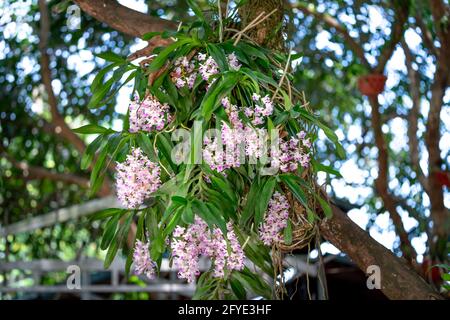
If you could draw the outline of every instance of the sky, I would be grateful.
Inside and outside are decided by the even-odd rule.
[[[348,184],[353,183],[360,184],[365,182],[365,178],[369,175],[376,179],[377,173],[376,168],[366,169],[358,167],[354,157],[343,162],[339,170],[343,177],[342,179],[332,179],[331,186],[339,197],[347,197],[351,203],[356,203],[359,199],[368,197],[373,191],[371,187],[355,187]],[[31,1],[21,1],[8,8],[0,8],[0,25],[5,25],[3,32],[6,39],[16,34],[20,37],[33,37],[33,30],[20,17],[25,17]],[[389,104],[396,96],[389,90],[398,84],[399,78],[398,72],[406,70],[403,51],[398,46],[387,65],[387,78],[386,89],[379,98],[382,104]],[[377,216],[375,223],[369,230],[371,236],[386,247],[392,249],[397,239],[387,212]],[[76,55],[69,56],[67,64],[79,72],[80,76],[91,72],[94,66],[92,53],[87,50],[83,50],[84,45],[81,40],[78,46],[81,51]],[[408,142],[406,134],[407,129],[405,120],[401,118],[394,118],[383,130],[389,130],[394,136],[391,146],[395,151],[406,147]],[[450,108],[446,107],[441,114],[445,130],[440,142],[443,157],[447,156],[450,150]],[[370,31],[375,32],[380,29],[385,30],[388,23],[376,7],[369,7]],[[330,41],[331,37],[327,30],[323,30],[316,35],[317,49],[328,48],[338,53],[343,50],[339,45]],[[126,114],[132,89],[132,84],[123,87],[119,93],[115,110],[122,114]],[[353,209],[348,214],[351,219],[362,228],[366,228],[369,221],[369,214],[364,206],[359,209]],[[337,130],[338,137],[343,140],[346,135],[349,140],[361,138],[361,126],[357,124],[351,124],[347,132]],[[426,235],[422,235],[412,239],[412,245],[417,249],[419,263],[423,259],[422,255],[425,251]],[[421,38],[414,30],[410,29],[405,33],[406,41],[413,50],[420,44]],[[121,3],[131,8],[146,13],[146,7],[143,1],[135,0],[120,0]],[[24,55],[20,64],[25,73],[30,73],[37,62]],[[408,217],[407,212],[402,212],[401,216],[406,230],[414,228],[417,224],[416,220]],[[339,250],[329,243],[324,243],[321,248],[323,253],[338,254]],[[44,104],[38,98],[31,109],[38,114],[43,113]],[[135,43],[131,48],[131,53],[144,47],[147,43],[137,39]],[[427,174],[427,156],[424,150],[420,163],[423,170]],[[52,84],[56,94],[62,89],[59,80],[54,80]],[[122,130],[122,120],[114,120],[113,129]],[[428,103],[424,100],[421,106],[421,113],[426,114],[429,108]],[[352,17],[343,15],[339,19],[348,23],[352,23]],[[450,196],[448,191],[445,196],[445,205],[450,208]],[[450,100],[450,90],[448,90],[444,100],[448,106]],[[81,123],[78,118],[71,123],[72,127],[78,127]],[[366,101],[363,105],[364,112],[370,112],[370,107]],[[428,71],[431,77],[435,66],[430,62]],[[409,97],[404,97],[405,106],[412,105]],[[12,11],[18,15],[18,20],[12,21],[11,16]],[[324,181],[325,176],[319,172],[319,183]],[[3,55],[2,41],[0,41],[0,61]],[[390,187],[394,188],[398,186],[393,178]],[[368,61],[373,62],[375,58],[367,54]],[[425,196],[424,205],[429,204],[429,199]],[[313,258],[318,255],[316,250],[311,253]],[[324,134],[320,133],[319,138],[325,140]],[[295,61],[294,65],[300,65],[302,61]],[[422,124],[418,130],[425,130]],[[109,35],[105,34],[106,40]]]

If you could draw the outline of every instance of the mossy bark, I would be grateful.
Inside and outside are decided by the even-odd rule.
[[[238,11],[241,18],[242,25],[246,26],[259,16],[262,12],[263,14],[256,22],[276,9],[269,17],[245,33],[260,45],[267,47],[271,49],[283,51],[285,48],[285,43],[283,35],[283,18],[284,4],[283,0],[250,0]]]

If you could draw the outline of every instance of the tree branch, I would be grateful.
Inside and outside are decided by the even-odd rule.
[[[439,236],[440,241],[446,241],[448,235],[449,211],[444,204],[443,193],[443,189],[436,175],[441,170],[442,160],[440,154],[440,149],[439,145],[440,139],[440,115],[442,108],[443,100],[447,86],[449,76],[448,71],[444,69],[440,63],[438,63],[434,80],[431,86],[431,95],[430,106],[426,128],[426,143],[429,157],[428,161],[429,165],[428,186],[430,191],[431,215],[434,223],[433,229],[435,234]]]
[[[174,29],[178,26],[174,22],[144,14],[126,7],[113,0],[73,0],[84,12],[114,29],[134,37],[140,37],[149,32],[157,32],[167,30]]]
[[[313,16],[320,21],[329,26],[327,27],[333,28],[340,34],[342,35],[344,39],[363,65],[370,71],[371,67],[365,56],[364,50],[360,43],[355,39],[351,37],[348,31],[344,26],[340,24],[338,20],[331,16],[327,14],[321,13],[317,11],[313,8],[308,5],[298,3],[291,6],[292,8],[296,8],[303,12],[304,14]]]
[[[322,220],[319,226],[322,235],[339,249],[347,254],[358,266],[362,270],[366,272],[367,268],[374,265],[379,267],[381,272],[381,289],[386,296],[391,299],[403,299],[401,300],[414,299],[426,300],[433,299],[442,299],[439,294],[432,289],[413,269],[372,238],[362,229],[349,219],[347,215],[334,205],[332,205],[333,215],[331,219],[326,219]]]
[[[375,144],[378,150],[378,176],[375,182],[375,187],[377,192],[382,199],[385,206],[394,224],[396,231],[400,238],[402,251],[406,259],[412,263],[414,263],[417,255],[409,240],[408,235],[404,228],[402,220],[397,210],[397,203],[390,193],[388,187],[389,168],[388,161],[388,148],[382,130],[381,116],[379,110],[379,105],[377,96],[370,96],[369,100],[371,107],[372,123],[375,139]]]
[[[84,152],[86,148],[84,141],[76,134],[70,128],[65,121],[63,116],[59,113],[57,100],[51,83],[52,82],[51,71],[49,66],[50,60],[49,56],[47,52],[48,41],[50,34],[50,18],[46,1],[44,0],[39,0],[40,20],[40,38],[39,47],[41,55],[41,65],[40,63],[42,80],[47,94],[47,98],[52,118],[51,123],[44,123],[44,129],[51,132],[56,135],[61,137],[73,144],[80,154]],[[111,189],[109,185],[109,179],[106,178],[102,187],[99,191],[98,194],[102,196],[111,194]]]
[[[83,153],[86,147],[82,139],[74,133],[66,123],[64,119],[58,111],[57,102],[52,86],[51,72],[49,65],[50,60],[47,51],[48,39],[50,32],[50,22],[48,8],[45,0],[39,0],[40,18],[40,38],[39,47],[41,55],[41,64],[40,62],[42,79],[48,98],[48,102],[52,118],[52,122],[55,127],[55,134],[60,135],[73,144],[80,154]]]
[[[428,193],[429,193],[427,180],[420,166],[419,151],[419,142],[417,137],[418,127],[418,121],[421,101],[420,82],[420,75],[413,67],[413,63],[414,59],[411,50],[403,38],[401,43],[405,56],[405,62],[406,64],[409,82],[409,90],[412,101],[412,107],[408,115],[408,135],[410,156],[412,168],[416,173],[419,181],[424,189]]]
[[[395,19],[392,26],[391,31],[392,35],[390,39],[381,50],[380,54],[377,60],[377,65],[375,68],[375,73],[383,73],[386,65],[388,61],[391,57],[394,51],[396,46],[399,42],[403,35],[404,27],[406,21],[408,16],[408,9],[407,0],[399,7],[394,7],[395,15]]]
[[[88,188],[89,180],[87,179],[73,174],[67,173],[63,173],[53,172],[45,168],[30,165],[23,161],[19,161],[15,159],[10,155],[1,147],[0,148],[1,153],[14,167],[23,171],[23,176],[27,179],[48,179],[54,181],[60,181],[66,183],[76,184],[84,188]]]
[[[415,19],[417,26],[420,28],[422,36],[423,41],[425,46],[431,53],[437,57],[438,57],[439,53],[434,44],[433,38],[431,33],[428,29],[423,20],[420,12],[417,12]]]
[[[441,51],[440,55],[447,53],[448,55],[450,48],[450,25],[448,21],[450,17],[450,6],[445,4],[442,0],[429,0],[429,6],[433,17],[435,29],[441,45],[440,51]],[[444,16],[448,20],[444,22]],[[443,57],[448,59],[448,57]]]
[[[444,95],[449,84],[450,60],[449,62],[450,48],[450,24],[443,22],[444,18],[450,18],[450,7],[440,0],[429,0],[429,3],[433,18],[437,36],[438,36],[440,43],[439,53],[436,65],[436,69],[431,87],[431,94],[430,105],[426,127],[426,135],[425,140],[429,157],[428,161],[429,165],[429,170],[428,181],[431,210],[430,214],[433,220],[433,235],[438,236],[433,238],[435,246],[431,252],[445,257],[446,246],[449,233],[448,226],[450,222],[449,211],[444,204],[443,193],[443,189],[438,179],[437,174],[441,170],[442,160],[440,154],[439,142],[441,137],[440,132],[440,115],[442,108]]]

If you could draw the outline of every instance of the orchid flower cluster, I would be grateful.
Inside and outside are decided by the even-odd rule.
[[[305,131],[300,131],[295,137],[291,137],[289,141],[280,141],[280,149],[272,147],[271,150],[271,163],[272,167],[279,167],[282,172],[293,172],[297,170],[299,164],[305,168],[309,166],[310,160],[309,150],[311,147],[311,143],[309,138],[305,139],[306,135]]]
[[[221,102],[228,116],[231,126],[222,121],[220,140],[216,137],[204,137],[203,157],[206,163],[214,170],[221,172],[227,169],[240,166],[244,156],[250,157],[253,159],[261,159],[266,153],[266,143],[268,139],[267,132],[262,128],[256,127],[256,125],[263,124],[266,118],[270,116],[273,112],[273,103],[267,95],[263,97],[255,93],[252,97],[257,104],[253,110],[249,107],[244,108],[244,112],[247,117],[253,117],[252,123],[255,127],[244,126],[239,116],[240,107],[232,104],[227,97],[223,98]],[[310,160],[309,154],[311,146],[310,138],[306,138],[306,132],[300,131],[295,137],[291,137],[288,141],[281,140],[279,148],[272,146],[270,151],[271,165],[274,168],[278,168],[283,172],[292,172],[298,169],[299,164],[303,167],[308,167]]]
[[[219,66],[212,56],[209,56],[205,53],[199,53],[190,60],[186,56],[180,57],[175,60],[173,70],[170,74],[171,79],[178,89],[186,86],[190,89],[193,89],[198,74],[200,74],[201,78],[208,83],[207,87],[208,89],[215,80],[211,77],[219,73]],[[235,54],[232,53],[227,56],[227,59],[230,69],[235,71],[239,70],[241,66]]]
[[[218,228],[210,229],[204,220],[196,216],[194,223],[186,227],[177,226],[173,233],[173,240],[171,244],[172,254],[175,266],[178,268],[178,277],[186,280],[192,283],[200,273],[199,264],[199,260],[201,256],[209,257],[212,261],[214,266],[213,275],[216,277],[224,277],[225,271],[242,270],[244,266],[244,255],[243,250],[237,239],[237,238],[230,221],[227,225],[227,237],[225,238],[222,231]]]
[[[189,89],[192,89],[194,85],[197,76],[197,72],[195,70],[196,66],[194,60],[189,61],[187,57],[183,56],[175,60],[174,65],[175,66],[173,70],[170,74],[172,80],[177,88],[181,88],[187,85]]]
[[[259,236],[262,241],[265,245],[270,246],[278,242],[282,241],[281,231],[287,226],[289,215],[289,209],[290,207],[286,197],[279,192],[275,192],[272,196],[271,200],[269,201],[268,208],[265,214],[263,223],[260,225],[259,232]]]
[[[252,99],[256,104],[254,109],[247,107],[243,110],[246,116],[252,119],[252,124],[256,126],[264,124],[265,120],[263,118],[272,115],[274,109],[273,104],[269,96],[267,95],[263,97],[256,93],[252,94]]]
[[[234,52],[227,56],[227,60],[230,68],[231,69],[235,71],[238,71],[241,67],[241,65],[237,58],[237,57]]]
[[[119,200],[124,206],[131,209],[136,208],[152,193],[156,191],[161,186],[160,175],[160,168],[158,164],[153,162],[144,154],[140,148],[133,148],[130,154],[126,156],[126,161],[122,163],[117,163],[116,170],[116,187]]]
[[[156,274],[155,269],[157,264],[151,259],[149,250],[150,242],[145,243],[139,240],[137,240],[135,244],[133,255],[133,261],[135,270],[135,274],[139,275],[143,274],[149,279],[154,279]]]
[[[239,110],[238,106],[232,104],[226,96],[221,101],[230,121],[231,127],[223,121],[220,134],[220,140],[217,136],[213,138],[207,137],[204,138],[203,158],[210,168],[219,172],[231,168],[240,166],[244,156],[252,157],[255,159],[260,158],[263,154],[265,138],[266,138],[265,130],[261,128],[252,128],[248,126],[244,126],[239,117]]]
[[[202,77],[202,79],[210,83],[210,77],[214,75],[219,73],[219,68],[217,63],[211,56],[207,57],[206,54],[200,53],[199,53],[197,57],[200,62],[199,69],[199,71]]]
[[[190,89],[193,89],[198,74],[200,74],[203,80],[208,82],[207,89],[214,81],[210,81],[210,77],[214,75],[219,73],[219,68],[217,63],[211,56],[207,57],[206,53],[199,53],[190,60],[185,56],[181,57],[175,60],[174,64],[174,68],[170,75],[172,81],[178,89],[182,88],[186,86]]]
[[[161,102],[153,96],[149,95],[141,103],[138,98],[140,97],[136,96],[129,106],[129,132],[135,133],[141,130],[146,132],[157,131],[161,131],[165,126],[165,125],[171,121],[171,116],[169,113],[169,104],[161,104]]]

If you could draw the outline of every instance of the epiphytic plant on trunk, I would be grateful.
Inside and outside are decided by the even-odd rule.
[[[83,167],[93,166],[91,177],[92,195],[101,187],[107,164],[116,162],[116,190],[124,208],[113,208],[97,213],[93,219],[108,219],[100,246],[107,251],[105,263],[107,268],[121,247],[127,256],[126,268],[129,272],[133,264],[136,272],[152,278],[157,274],[163,257],[168,256],[179,272],[179,277],[191,281],[197,280],[196,298],[245,298],[248,292],[269,298],[283,296],[283,286],[276,279],[283,270],[283,254],[303,247],[311,241],[317,229],[314,224],[323,217],[331,215],[331,209],[323,192],[315,184],[316,171],[326,171],[335,175],[335,170],[314,161],[314,145],[319,127],[335,145],[339,155],[345,156],[335,134],[311,113],[303,95],[290,85],[290,62],[297,57],[260,46],[246,35],[247,31],[270,17],[274,12],[261,13],[242,30],[235,29],[237,18],[237,8],[226,14],[214,9],[211,17],[207,18],[192,1],[191,6],[196,15],[195,23],[182,25],[178,31],[146,34],[143,38],[150,41],[158,37],[166,46],[154,48],[152,55],[138,64],[112,53],[98,55],[111,63],[94,77],[90,108],[100,108],[128,82],[134,81],[133,94],[122,133],[91,124],[75,129],[78,133],[99,135],[87,148],[82,160]],[[137,224],[134,248],[128,248],[126,239],[134,218]],[[211,261],[211,269],[200,275],[199,260],[202,256]],[[215,129],[215,135],[205,131]]]

